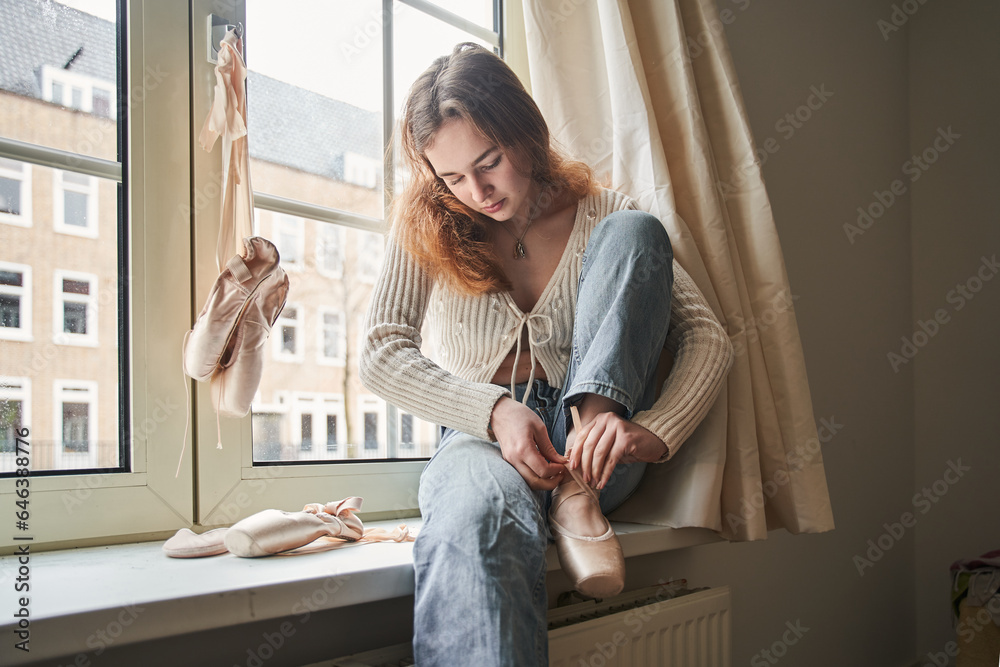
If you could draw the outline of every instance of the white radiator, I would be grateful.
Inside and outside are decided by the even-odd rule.
[[[655,587],[605,600],[580,614],[571,608],[551,610],[549,635],[550,667],[730,667],[731,604],[729,587],[705,590],[674,598],[667,587]],[[572,623],[562,627],[559,618],[564,616]]]
[[[724,587],[685,593],[682,581],[630,592],[598,602],[594,601],[553,609],[549,613],[549,633],[550,667],[730,667],[731,607],[730,588]],[[397,645],[314,665],[309,667],[383,667],[413,664],[410,645]]]

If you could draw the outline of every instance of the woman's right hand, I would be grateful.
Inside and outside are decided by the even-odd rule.
[[[503,458],[515,468],[533,490],[552,490],[561,482],[565,471],[565,464],[568,459],[557,452],[551,442],[544,424],[539,416],[532,410],[523,404],[508,397],[503,397],[495,404],[491,417],[492,430],[500,446]]]

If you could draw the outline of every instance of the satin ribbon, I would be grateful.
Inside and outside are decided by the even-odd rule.
[[[534,346],[544,344],[552,338],[553,323],[551,317],[542,313],[528,314],[521,313],[513,309],[518,319],[516,334],[517,344],[511,378],[511,396],[516,396],[515,387],[519,360],[522,348],[521,341],[524,328],[527,327],[528,337],[529,355],[531,362],[531,368],[528,381],[528,387],[522,398],[522,403],[527,404],[531,386],[534,380],[536,365]],[[541,340],[534,340],[534,327],[543,319],[548,321],[548,329],[547,336]]]

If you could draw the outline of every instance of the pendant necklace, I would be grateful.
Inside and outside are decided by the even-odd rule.
[[[515,240],[515,244],[513,254],[515,260],[523,259],[526,255],[525,248],[523,244],[523,240],[529,227],[540,212],[538,209],[540,200],[545,191],[544,187],[540,192],[534,206],[533,213],[528,218],[527,223],[520,236],[517,236],[509,229],[504,221],[499,221],[501,225]]]

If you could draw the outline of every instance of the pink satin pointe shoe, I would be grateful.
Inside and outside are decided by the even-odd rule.
[[[164,543],[163,550],[168,556],[176,558],[195,558],[211,556],[221,554],[227,551],[224,540],[227,528],[212,529],[200,535],[184,527]]]
[[[597,492],[584,482],[578,471],[567,469],[572,479],[553,490],[549,519],[560,562],[564,571],[581,594],[596,598],[604,598],[616,595],[623,590],[625,570],[623,553],[619,541],[610,524],[601,511]],[[586,512],[591,513],[606,530],[596,536],[579,535],[565,527],[566,518],[560,519],[560,515],[569,511],[562,506],[569,499],[578,496],[586,496]],[[577,408],[572,405],[571,410],[576,432],[580,432],[581,428]]]
[[[273,509],[264,510],[238,522],[226,531],[224,540],[226,548],[235,555],[242,557],[256,557],[277,554],[304,546],[322,537],[333,537],[352,542],[359,540],[365,535],[362,521],[352,513],[361,508],[361,498],[351,497],[340,501],[325,504],[315,503],[307,505],[302,512],[289,512]]]
[[[623,590],[625,569],[623,553],[619,541],[607,519],[601,513],[597,496],[590,487],[575,479],[561,485],[553,492],[549,520],[561,565],[577,591],[589,597],[604,598],[616,595]],[[562,506],[568,499],[580,495],[590,497],[588,511],[598,512],[607,529],[599,536],[579,535],[567,529],[559,519]]]

